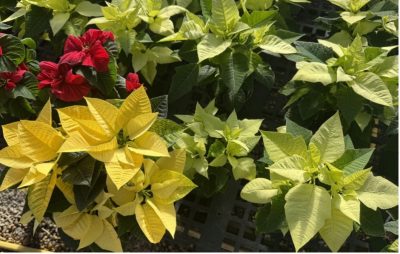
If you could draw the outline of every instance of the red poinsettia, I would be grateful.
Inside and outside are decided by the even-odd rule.
[[[142,84],[140,82],[138,74],[134,73],[129,73],[126,78],[126,90],[129,92],[131,92],[139,88]]]
[[[107,51],[103,46],[104,43],[109,40],[113,41],[115,36],[110,32],[104,32],[100,30],[94,29],[90,29],[86,32],[80,37],[68,36],[64,46],[64,55],[60,58],[60,63],[66,63],[73,66],[76,65],[81,64],[84,66],[94,67],[96,71],[103,72],[108,71],[109,56]]]
[[[0,56],[4,55],[3,54],[3,51],[1,45],[0,47]]]
[[[6,90],[11,91],[15,88],[16,88],[17,84],[21,81],[24,75],[27,70],[27,67],[22,62],[22,64],[18,66],[17,70],[13,72],[0,72],[0,84],[4,83],[4,86]],[[1,46],[0,49],[0,57],[2,52],[1,51]]]
[[[50,87],[53,94],[59,99],[63,101],[70,102],[80,101],[83,97],[88,95],[90,91],[90,86],[87,81],[83,76],[76,74],[72,73],[72,67],[66,64],[58,64],[51,62],[47,61],[43,61],[39,63],[41,71],[38,75],[39,84],[38,85],[39,89],[42,89],[46,87]]]

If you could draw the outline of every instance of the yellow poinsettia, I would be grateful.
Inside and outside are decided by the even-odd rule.
[[[143,155],[163,157],[168,155],[167,147],[163,139],[154,132],[148,131],[157,118],[157,113],[152,113],[150,101],[143,87],[128,96],[119,108],[104,100],[93,98],[85,98],[88,106],[72,106],[58,110],[62,127],[69,136],[63,146],[61,147],[60,152],[87,152],[96,159],[105,163],[107,173],[112,181],[118,189],[130,180],[139,170],[143,161]]]
[[[110,216],[100,216],[98,212],[96,216],[95,210],[89,211],[79,211],[76,206],[72,205],[67,209],[62,212],[57,212],[52,215],[57,226],[61,228],[68,235],[74,239],[80,241],[78,249],[81,249],[95,243],[102,249],[117,252],[122,252],[122,248],[120,240],[111,222],[106,218]],[[108,197],[106,196],[105,201]]]
[[[155,162],[150,159],[144,159],[144,172],[140,170],[137,174],[129,183],[119,190],[113,189],[108,190],[115,195],[111,198],[119,205],[115,210],[122,215],[127,216],[135,214],[138,224],[150,242],[157,243],[161,240],[167,230],[173,237],[176,230],[176,215],[174,202],[182,198],[197,186],[192,181],[183,175],[183,171],[185,163],[186,155],[185,150],[176,150],[171,152],[169,158],[161,158]],[[128,199],[126,194],[131,194]]]
[[[9,168],[0,187],[0,191],[22,182],[18,187],[25,187],[29,186],[28,193],[28,204],[33,214],[38,221],[42,219],[56,183],[56,179],[58,171],[56,164],[58,156],[58,151],[64,142],[64,136],[51,126],[52,121],[51,114],[51,103],[48,101],[39,115],[36,121],[31,121],[23,120],[8,124],[2,126],[3,130],[3,134],[8,146],[0,151],[0,163]]]

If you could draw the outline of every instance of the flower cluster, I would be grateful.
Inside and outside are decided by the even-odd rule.
[[[185,150],[177,149],[169,152],[165,140],[150,128],[157,120],[157,113],[152,112],[150,101],[143,86],[127,97],[119,108],[103,100],[95,98],[85,98],[87,106],[76,105],[58,109],[61,129],[53,128],[52,109],[49,100],[35,121],[23,120],[1,126],[8,146],[0,151],[0,163],[8,167],[0,188],[0,192],[17,184],[21,187],[28,187],[27,201],[30,211],[24,216],[40,222],[46,214],[53,216],[57,226],[74,239],[80,241],[78,249],[84,248],[95,242],[101,249],[122,252],[121,240],[114,229],[126,221],[119,221],[119,216],[135,216],[136,222],[150,242],[155,243],[159,242],[167,231],[173,236],[176,230],[176,214],[174,203],[189,193],[196,185],[183,174],[186,155]],[[61,212],[49,212],[48,208],[55,188],[62,192],[65,198],[65,205],[69,207]],[[75,191],[82,187],[82,174],[90,178],[93,187],[99,190],[90,201],[85,200],[83,193]],[[56,64],[48,64],[47,68],[57,68]],[[79,79],[69,73],[69,79]],[[96,182],[100,178],[105,180]]]
[[[84,97],[89,95],[92,89],[91,84],[83,74],[77,72],[78,67],[84,67],[89,68],[98,73],[104,73],[109,70],[108,66],[110,62],[110,52],[107,52],[106,43],[114,41],[114,36],[111,32],[107,32],[95,29],[90,29],[79,37],[70,35],[66,40],[64,47],[64,53],[60,58],[59,63],[55,63],[47,61],[43,61],[39,64],[41,71],[37,77],[39,81],[38,89],[49,87],[53,95],[58,99],[67,102],[81,101]],[[135,90],[141,86],[137,73],[129,73],[126,82],[126,88],[128,92]]]

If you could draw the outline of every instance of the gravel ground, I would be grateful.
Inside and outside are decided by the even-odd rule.
[[[11,190],[6,190],[0,193],[0,240],[6,241],[12,243],[16,243],[35,248],[45,249],[51,251],[68,251],[68,250],[58,236],[57,229],[50,219],[45,218],[38,227],[34,235],[32,236],[33,227],[32,223],[27,225],[23,225],[19,222],[25,202],[26,190],[9,189]]]

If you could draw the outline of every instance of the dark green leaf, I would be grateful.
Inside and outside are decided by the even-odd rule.
[[[233,104],[239,91],[243,84],[245,79],[250,73],[250,66],[249,57],[243,53],[235,52],[228,50],[224,52],[224,53],[217,57],[218,59],[221,77],[228,91],[228,96],[231,103]]]
[[[169,102],[172,103],[176,101],[187,94],[191,92],[192,88],[196,84],[199,72],[199,66],[195,63],[185,65],[176,67],[175,69],[175,73],[172,79],[172,83],[168,94]]]
[[[360,218],[361,228],[367,235],[381,237],[385,235],[384,226],[382,215],[379,209],[375,211],[369,208],[362,204],[361,205]]]
[[[325,63],[328,59],[335,56],[333,50],[321,44],[313,42],[296,41],[294,43],[298,52],[299,53],[293,54],[296,56],[302,56],[297,60],[304,61],[308,61]],[[286,57],[291,60],[290,55]]]
[[[255,218],[256,230],[261,233],[271,233],[275,231],[280,229],[285,223],[285,213],[284,209],[285,201],[283,194],[277,196],[272,199],[272,203],[262,207],[258,209]]]
[[[363,106],[364,99],[353,91],[354,90],[348,87],[344,87],[346,88],[339,89],[336,95],[337,103],[337,105],[341,113],[341,115],[344,119],[346,123],[342,125],[350,126],[350,124],[361,110]]]
[[[180,134],[184,131],[184,127],[168,119],[159,118],[156,121],[151,127],[149,130],[154,132],[156,133],[165,139],[168,145],[169,146],[173,146],[171,145],[175,144],[176,140],[180,138]]]
[[[12,92],[14,98],[21,97],[28,99],[34,100],[35,98],[28,88],[24,86],[20,85],[18,85]]]
[[[198,190],[201,195],[208,198],[223,190],[229,178],[230,172],[228,169],[219,167],[220,168],[209,167],[208,170],[208,179],[203,176],[199,174],[196,174],[194,179],[193,182],[199,186]]]
[[[168,112],[168,95],[163,95],[161,96],[155,97],[150,100],[153,112],[157,112],[159,113],[158,116],[160,118],[167,118]]]
[[[25,26],[25,37],[30,37],[36,40],[39,39],[40,35],[46,31],[50,31],[50,24],[49,22],[52,17],[52,10],[48,9],[34,5],[30,5],[31,9],[26,15]]]
[[[286,132],[291,134],[294,136],[302,136],[306,142],[308,144],[312,136],[312,131],[305,128],[292,121],[288,118],[286,118]]]
[[[82,159],[76,164],[69,167],[63,171],[62,176],[63,181],[76,185],[79,185],[90,186],[92,182],[93,173],[95,169],[96,161],[90,156],[86,156],[86,157]],[[75,159],[81,155],[75,154],[76,157],[72,158]]]
[[[74,185],[73,188],[74,195],[77,207],[80,211],[84,210],[87,206],[91,204],[94,200],[100,193],[100,192],[104,190],[106,183],[107,174],[99,167],[99,163],[96,163],[96,166],[92,176],[90,187],[82,185]]]
[[[348,175],[360,170],[364,169],[365,167],[368,163],[371,157],[374,150],[373,148],[366,148],[364,149],[352,149],[346,150],[344,154],[337,160],[333,163],[334,166],[344,171],[346,175]]]
[[[57,163],[59,167],[65,167],[65,166],[74,164],[81,160],[85,157],[89,155],[88,154],[83,152],[75,152],[71,153],[63,153]]]
[[[196,63],[198,62],[197,45],[198,43],[195,41],[189,40],[184,42],[178,52],[179,57],[183,59],[185,61],[192,63]]]
[[[0,72],[10,72],[14,71],[19,64],[24,60],[25,56],[25,47],[17,37],[7,34],[4,34],[0,35],[0,44],[2,49],[2,53],[3,53],[0,57]]]

